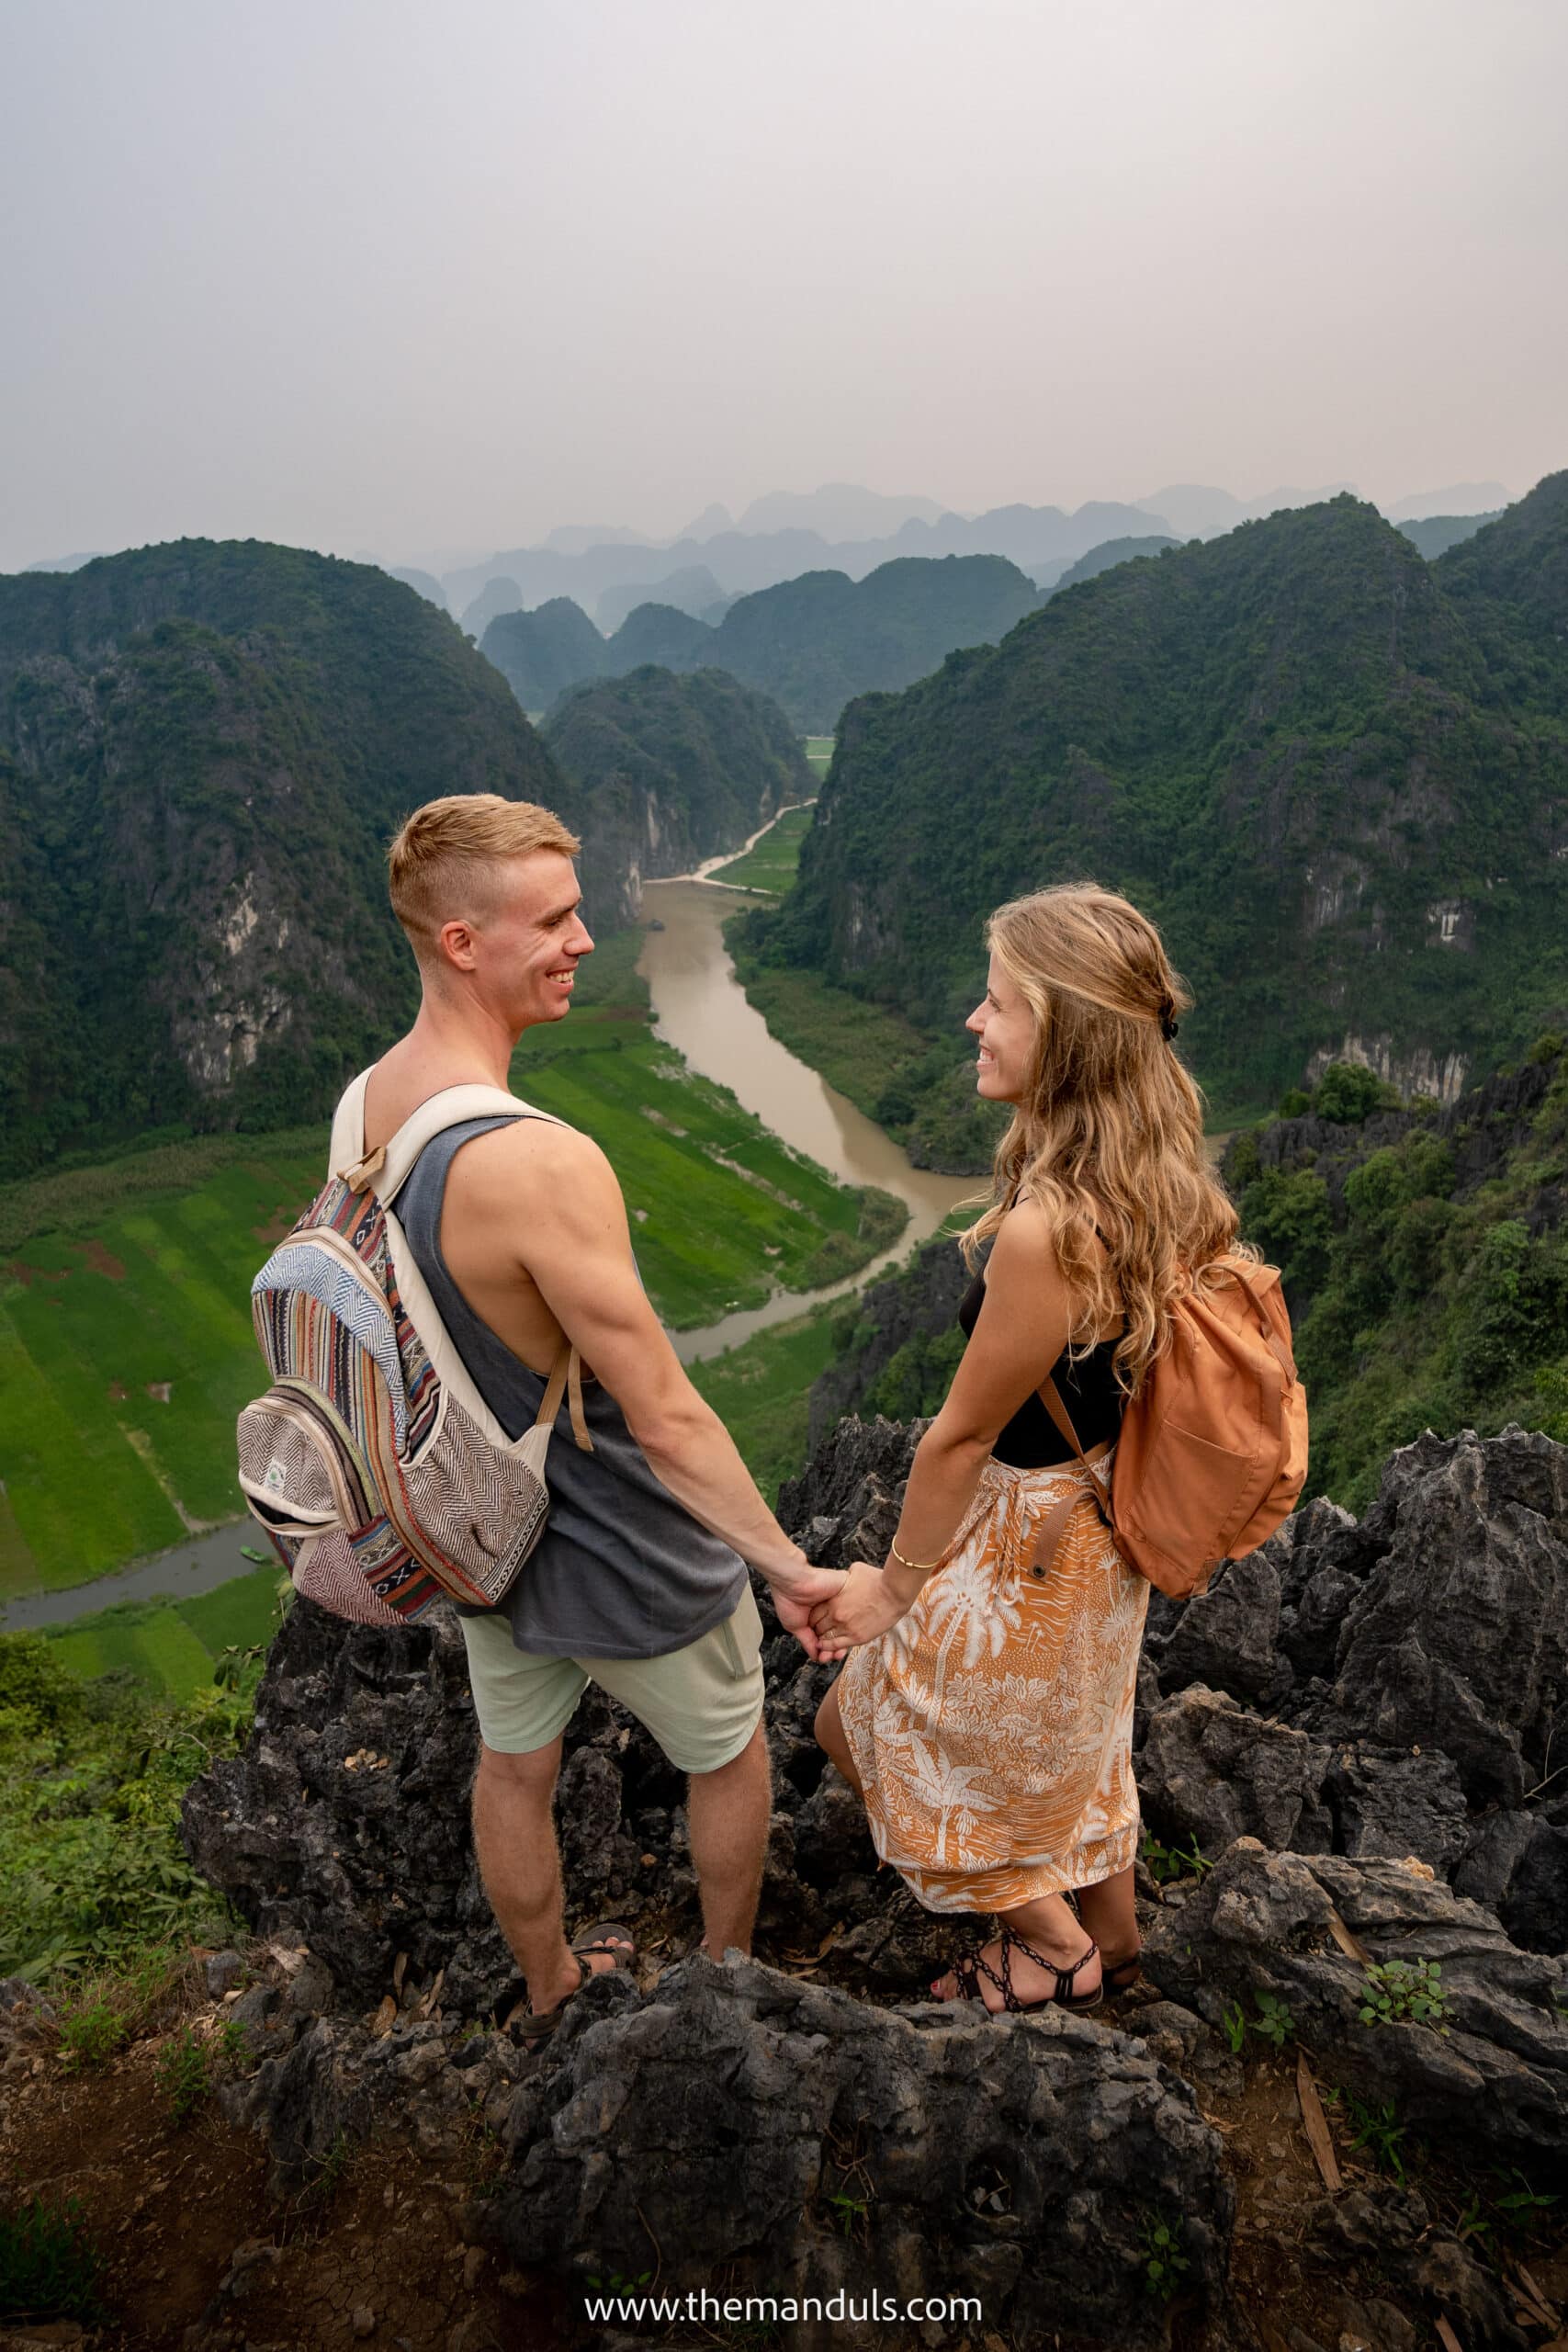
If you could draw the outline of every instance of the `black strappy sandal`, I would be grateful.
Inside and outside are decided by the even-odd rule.
[[[1122,1962],[1108,1966],[1102,1965],[1101,1986],[1106,1995],[1116,1996],[1130,1991],[1143,1981],[1141,1952]]]
[[[1001,1994],[1004,2013],[1032,2014],[1056,2005],[1069,2011],[1085,2011],[1100,2006],[1103,1996],[1103,1984],[1084,1996],[1070,1991],[1077,1975],[1099,1952],[1094,1940],[1072,1967],[1062,1969],[1032,1948],[1006,1925],[1001,1929],[1000,1972],[994,1970],[978,1951],[957,1954],[950,1964],[962,2000],[985,2002],[979,1981],[983,1974]],[[1010,1951],[1014,1947],[1055,1979],[1052,1993],[1032,2002],[1020,1999],[1012,1984]]]

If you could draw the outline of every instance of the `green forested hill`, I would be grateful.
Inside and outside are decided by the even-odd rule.
[[[97,560],[73,573],[0,577],[0,1174],[27,1174],[62,1151],[97,1150],[151,1128],[291,1125],[323,1113],[346,1074],[385,1039],[413,1001],[412,967],[386,905],[383,845],[411,807],[440,792],[485,789],[552,801],[572,817],[571,795],[502,681],[443,613],[378,569],[260,543],[186,541]]]
[[[715,670],[682,675],[649,664],[625,677],[581,684],[561,700],[544,725],[545,740],[580,794],[594,852],[582,862],[589,910],[613,893],[610,911],[626,919],[635,912],[635,886],[616,894],[615,876],[679,874],[717,850],[738,847],[783,805],[810,798],[816,781],[787,718],[770,698]]]
[[[544,713],[569,686],[604,673],[608,648],[593,622],[571,599],[559,596],[530,611],[510,611],[490,621],[480,642],[480,652],[502,672],[525,710]]]
[[[1568,1054],[1561,1030],[1538,1037],[1517,1067],[1506,1066],[1445,1110],[1382,1108],[1365,1071],[1330,1070],[1308,1107],[1233,1137],[1223,1171],[1242,1209],[1244,1231],[1282,1267],[1312,1416],[1311,1487],[1359,1510],[1372,1496],[1386,1453],[1430,1427],[1446,1435],[1470,1425],[1489,1435],[1513,1420],[1568,1442]]]
[[[935,1035],[951,1035],[979,990],[984,915],[1003,898],[1053,880],[1090,877],[1124,890],[1158,920],[1199,1000],[1181,1043],[1222,1112],[1266,1103],[1325,1059],[1365,1056],[1404,1087],[1450,1093],[1491,1058],[1525,1043],[1568,996],[1568,653],[1562,584],[1568,551],[1568,476],[1557,476],[1434,566],[1371,508],[1346,496],[1110,571],[1053,599],[994,648],[960,654],[905,695],[865,696],[847,710],[794,894],[777,916],[753,919],[750,947],[896,1006]]]

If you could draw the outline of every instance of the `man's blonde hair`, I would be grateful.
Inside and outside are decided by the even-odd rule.
[[[389,845],[388,855],[389,895],[393,910],[422,964],[433,956],[440,926],[462,914],[484,920],[495,908],[498,864],[545,849],[575,857],[581,842],[553,812],[539,805],[487,793],[446,796],[426,803],[410,816]]]

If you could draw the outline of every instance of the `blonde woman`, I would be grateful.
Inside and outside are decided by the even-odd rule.
[[[837,1595],[812,1612],[824,1657],[850,1658],[818,1714],[818,1739],[863,1798],[877,1849],[931,1911],[997,1916],[999,1936],[955,1961],[931,1991],[998,2009],[1084,2008],[1136,1980],[1139,1948],[1132,1884],[1139,1815],[1130,1757],[1135,1679],[1149,1587],[1121,1562],[1089,1487],[1108,1482],[1122,1408],[1167,1342],[1169,1307],[1192,1275],[1233,1247],[1237,1217],[1204,1161],[1200,1096],[1171,1047],[1188,997],[1152,923],[1113,893],[1078,885],[1048,889],[1003,906],[990,920],[987,992],[965,1025],[978,1041],[976,1091],[1015,1113],[996,1157],[992,1202],[962,1241],[971,1266],[987,1239],[991,1252],[959,1310],[968,1342],[944,1404],[917,1448],[895,1542],[883,1566],[857,1563]],[[1089,1465],[1077,1462],[1038,1393],[1053,1375]],[[1062,1528],[1047,1568],[1036,1558],[1047,1521]]]

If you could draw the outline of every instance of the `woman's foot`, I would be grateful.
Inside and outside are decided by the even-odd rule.
[[[1006,1930],[974,1954],[964,1955],[929,1987],[938,2001],[980,1998],[992,2016],[1014,2006],[1023,2010],[1054,2002],[1065,2007],[1088,2007],[1100,1997],[1101,1968],[1097,1948],[1090,1939],[1060,1950]]]

